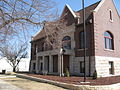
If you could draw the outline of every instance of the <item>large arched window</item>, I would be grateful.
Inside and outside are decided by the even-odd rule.
[[[62,41],[63,41],[63,48],[67,49],[71,49],[71,37],[69,36],[65,36]]]
[[[109,32],[104,32],[104,40],[105,48],[108,49],[114,50],[112,49],[114,49],[113,44],[114,46],[113,41],[113,37],[111,33]]]
[[[84,32],[82,30],[79,35],[81,36],[79,37],[80,39],[79,38],[80,42],[79,40],[80,44],[80,49],[83,49],[84,47]]]

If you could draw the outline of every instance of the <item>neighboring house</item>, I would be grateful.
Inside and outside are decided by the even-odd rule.
[[[21,59],[21,61],[16,69],[16,71],[21,71],[28,72],[29,70],[29,65],[30,59],[26,58],[25,59]],[[2,72],[2,70],[6,70],[6,72],[12,72],[13,68],[12,67],[5,59],[6,58],[1,58],[0,61],[0,72]]]
[[[98,2],[85,8],[86,14],[86,24],[87,40],[86,53],[87,51],[86,66],[86,70],[87,76],[92,76],[95,70],[97,71],[98,77],[102,77],[114,75],[120,75],[120,46],[119,48],[120,42],[120,17],[118,12],[113,1],[114,0],[102,0]],[[67,14],[65,17],[70,31],[63,36],[63,40],[68,40],[68,46],[64,47],[66,51],[63,57],[63,65],[64,73],[66,68],[68,68],[70,72],[71,75],[80,75],[80,76],[84,75],[84,57],[83,28],[83,17],[82,10],[77,11],[73,11],[68,5],[66,5],[63,11],[62,15]],[[43,73],[41,72],[46,71],[50,74],[60,74],[60,59],[61,61],[60,49],[52,50],[53,49],[46,50],[44,52],[43,46],[45,34],[44,30],[42,30],[34,36],[31,42],[31,55],[30,68],[30,72]]]

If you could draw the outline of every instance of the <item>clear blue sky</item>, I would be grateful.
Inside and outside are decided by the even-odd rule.
[[[72,8],[72,9],[76,11],[82,8],[82,0],[56,0],[54,1],[58,2],[58,8],[60,12],[61,13],[66,3],[67,4]],[[99,0],[85,0],[85,6],[91,5],[92,4],[98,1],[101,1]],[[114,1],[120,15],[120,0],[114,0]]]

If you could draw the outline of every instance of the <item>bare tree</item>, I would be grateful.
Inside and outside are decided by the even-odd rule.
[[[62,42],[63,44],[62,39],[64,34],[67,30],[68,26],[67,25],[67,21],[66,23],[65,16],[67,15],[65,15],[61,17],[58,16],[56,12],[56,16],[53,21],[44,21],[44,25],[43,29],[45,33],[45,39],[44,48],[45,50],[46,46],[48,47],[49,46],[53,48],[53,49],[57,49],[62,47]]]
[[[44,28],[43,29],[45,33],[45,40],[44,47],[45,49],[47,45],[48,46],[52,47],[52,49],[60,49],[62,47],[63,43],[62,39],[63,39],[64,34],[67,32],[68,28],[67,23],[64,17],[66,16],[62,17],[58,17],[58,15],[55,16],[57,16],[55,20],[54,18],[54,21],[45,21],[44,24]]]
[[[15,35],[19,32],[21,32],[21,30],[29,30],[32,28],[30,27],[38,26],[38,27],[44,24],[41,22],[47,18],[53,17],[54,16],[52,10],[53,10],[56,3],[51,0],[0,0],[0,42],[5,40],[7,39],[6,37],[11,35]]]
[[[2,57],[6,59],[6,60],[13,68],[13,72],[17,71],[16,70],[16,68],[19,64],[20,63],[22,58],[26,58],[27,56],[27,45],[26,44],[18,45],[9,45],[11,44],[7,45],[8,44],[5,45],[4,43],[4,47],[0,47],[0,51],[2,51],[0,53]]]

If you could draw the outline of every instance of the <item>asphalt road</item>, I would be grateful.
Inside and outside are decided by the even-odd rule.
[[[28,80],[26,79],[18,78],[14,76],[10,77],[11,76],[5,76],[1,75],[3,76],[0,75],[0,90],[68,90],[66,89],[52,85],[44,83],[37,82]]]

